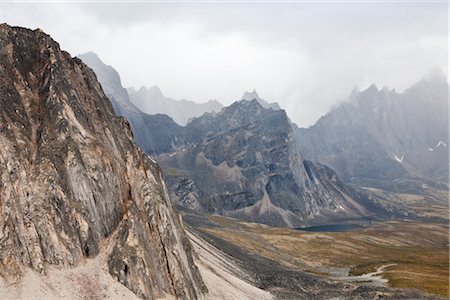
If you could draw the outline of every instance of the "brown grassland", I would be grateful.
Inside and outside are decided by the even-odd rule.
[[[449,227],[447,223],[443,222],[428,223],[416,221],[391,221],[375,223],[359,229],[343,232],[308,232],[285,228],[274,228],[263,225],[244,222],[221,216],[210,216],[209,219],[215,226],[203,226],[201,230],[244,248],[248,251],[276,261],[290,268],[299,269],[323,276],[329,275],[332,268],[348,268],[350,275],[358,275],[372,272],[382,265],[392,265],[385,269],[381,276],[389,281],[389,286],[403,288],[415,288],[429,293],[449,297]]]

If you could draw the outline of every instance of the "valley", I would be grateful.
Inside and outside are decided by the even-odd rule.
[[[415,289],[439,297],[448,297],[449,257],[449,223],[443,219],[439,221],[403,220],[396,220],[381,222],[365,223],[360,227],[338,232],[311,232],[285,228],[280,228],[254,223],[249,223],[218,215],[202,216],[184,211],[184,219],[189,228],[226,252],[242,261],[247,261],[248,267],[263,277],[268,273],[275,277],[283,277],[285,272],[300,272],[321,280],[354,285],[366,288],[384,286],[390,288]],[[269,285],[269,290],[283,299],[290,293],[299,292],[293,283],[277,285],[277,289],[270,288],[270,280],[264,278],[261,285]],[[255,260],[262,260],[277,264],[277,267],[264,270],[261,263],[255,264]],[[312,294],[314,289],[307,288]],[[243,251],[235,251],[238,247]],[[302,275],[304,280],[308,276]],[[305,287],[305,282],[300,285]]]

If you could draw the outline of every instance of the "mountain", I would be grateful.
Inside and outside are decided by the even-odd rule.
[[[443,75],[433,74],[401,93],[385,88],[380,90],[374,85],[361,92],[354,92],[348,101],[333,109],[309,128],[294,128],[300,151],[308,159],[326,164],[336,171],[343,180],[364,185],[383,187],[389,186],[397,180],[420,177],[435,182],[447,182],[449,169],[448,150],[449,123],[448,116],[448,83]]]
[[[110,100],[116,115],[125,117],[130,124],[136,142],[146,153],[155,155],[162,151],[168,151],[183,142],[178,140],[183,135],[181,126],[177,124],[167,115],[159,114],[151,116],[140,111],[135,105],[131,103],[127,90],[122,86],[120,77],[117,71],[112,67],[105,64],[93,51],[77,56],[80,59],[94,71],[106,95]],[[164,131],[161,135],[154,133]]]
[[[80,286],[79,291],[88,293],[83,299],[108,297],[121,298],[124,294],[117,294],[121,287],[112,285],[118,281],[141,298],[150,299],[172,297],[183,299],[198,299],[206,292],[199,272],[193,261],[189,244],[178,215],[172,208],[160,168],[155,162],[136,147],[128,123],[122,118],[115,116],[110,102],[104,93],[93,71],[78,59],[61,50],[58,44],[40,30],[30,30],[1,24],[0,29],[0,45],[3,50],[0,57],[0,145],[2,150],[0,158],[0,260],[1,294],[5,293],[3,280],[11,284],[33,276],[26,289],[32,289],[37,279],[47,281],[51,274],[58,274],[55,285],[64,277],[63,290],[51,290],[59,297],[74,285]],[[121,99],[115,98],[118,104],[124,105]],[[79,268],[90,271],[76,273]],[[43,288],[52,287],[47,283]],[[63,273],[70,268],[70,273]]]
[[[257,93],[246,93],[243,97],[253,97],[251,101],[243,100],[223,109],[219,112],[206,113],[200,117],[192,119],[186,126],[181,126],[165,115],[148,115],[144,113],[124,115],[129,120],[138,144],[146,153],[155,157],[162,165],[165,171],[172,199],[177,205],[202,212],[217,213],[238,217],[245,220],[261,222],[273,225],[294,227],[308,223],[371,216],[384,209],[375,206],[363,196],[343,184],[332,170],[323,165],[304,161],[297,148],[293,131],[285,111],[271,107],[264,108]],[[123,91],[119,80],[110,81],[111,76],[100,77],[102,86],[118,85],[108,91]],[[103,62],[92,65],[94,71],[106,69],[112,71]],[[109,95],[112,102],[119,98],[115,93]],[[128,111],[125,104],[125,109],[119,107],[118,112]]]
[[[101,84],[103,90],[110,100],[113,106],[115,113],[120,116],[140,115],[141,111],[130,102],[127,90],[122,87],[121,80],[118,72],[112,67],[103,63],[96,53],[92,52],[89,52],[76,56],[92,69],[94,70],[98,80]]]
[[[263,99],[259,96],[255,89],[251,92],[246,91],[240,99],[250,101],[254,99],[258,101],[260,105],[264,107],[265,108],[271,108],[275,110],[279,110],[281,109],[277,102],[270,103]]]
[[[196,103],[185,99],[179,100],[175,100],[164,96],[158,86],[154,86],[149,88],[142,86],[138,91],[133,88],[129,88],[128,90],[131,102],[143,112],[149,114],[165,114],[171,117],[174,121],[180,125],[186,125],[191,118],[200,116],[207,112],[219,111],[222,109],[222,105],[216,100],[211,100],[205,103]]]
[[[171,193],[171,198],[178,205],[202,212],[221,214],[272,225],[294,227],[309,223],[370,216],[378,209],[359,194],[344,185],[333,171],[324,165],[313,163],[304,159],[297,149],[295,138],[288,118],[283,110],[266,109],[256,100],[248,101],[242,100],[224,108],[220,113],[208,113],[191,121],[185,128],[184,144],[168,153],[159,155],[157,159],[166,171],[166,177]]]

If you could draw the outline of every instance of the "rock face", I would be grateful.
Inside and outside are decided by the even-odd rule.
[[[249,101],[243,100],[233,104],[216,114],[206,114],[191,121],[185,128],[184,145],[176,148],[171,152],[156,157],[166,171],[166,175],[170,188],[172,199],[179,205],[203,212],[216,213],[237,217],[246,220],[260,222],[272,225],[294,227],[313,221],[366,216],[371,213],[354,192],[342,184],[336,174],[327,167],[304,160],[298,151],[289,119],[284,111],[263,108],[256,100]]]
[[[137,90],[130,88],[128,90],[131,102],[143,112],[150,115],[157,114],[165,114],[171,117],[178,125],[186,125],[190,119],[201,116],[206,112],[217,112],[221,110],[223,106],[217,100],[211,100],[205,103],[198,103],[188,100],[183,99],[181,100],[177,100],[164,96],[158,86],[154,86],[149,88],[143,86]]]
[[[400,94],[386,88],[379,90],[373,85],[364,91],[353,93],[349,101],[342,104],[325,115],[314,125],[308,128],[294,128],[301,153],[308,159],[320,162],[333,168],[343,180],[366,185],[384,187],[394,180],[410,177],[423,177],[433,180],[447,182],[449,166],[448,153],[448,83],[443,75],[432,74]]]
[[[10,282],[19,280],[25,267],[29,267],[44,274],[48,266],[71,267],[106,250],[104,245],[108,244],[112,250],[108,255],[108,267],[111,275],[139,296],[150,299],[171,295],[183,299],[198,299],[204,291],[203,283],[191,257],[190,248],[178,217],[171,205],[159,166],[136,148],[128,122],[115,116],[111,105],[92,71],[78,59],[71,58],[69,54],[60,50],[59,45],[40,30],[33,31],[2,24],[0,30],[0,148],[0,275]]]

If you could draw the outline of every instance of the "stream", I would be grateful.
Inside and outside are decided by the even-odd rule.
[[[348,269],[336,268],[332,268],[334,269],[329,271],[332,275],[331,279],[336,280],[342,281],[357,282],[364,282],[369,283],[375,286],[385,286],[388,282],[388,280],[382,277],[381,273],[382,274],[386,268],[396,265],[397,264],[386,264],[378,267],[376,271],[356,276],[348,275]]]

